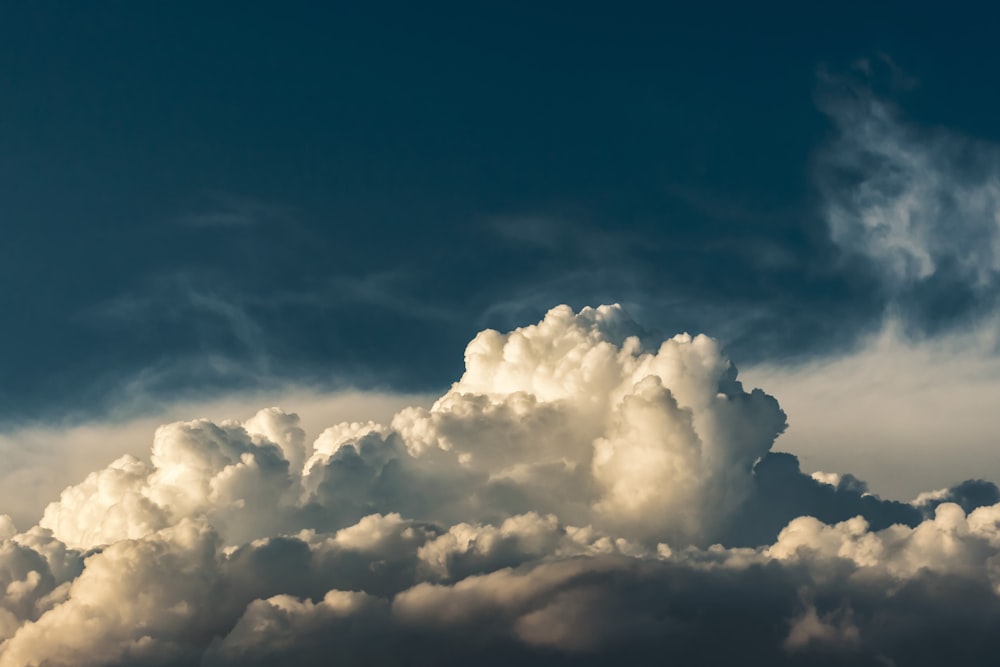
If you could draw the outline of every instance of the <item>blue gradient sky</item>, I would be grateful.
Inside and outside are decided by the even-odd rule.
[[[999,10],[929,11],[923,4],[593,3],[50,2],[0,3],[0,667],[378,665],[990,665],[1000,646],[1000,183]]]
[[[705,331],[722,339],[739,364],[807,359],[847,348],[879,327],[894,300],[915,332],[946,330],[993,303],[991,294],[948,279],[897,298],[885,290],[877,260],[848,253],[831,241],[817,174],[837,130],[823,101],[857,85],[899,107],[908,124],[1000,141],[1000,90],[986,82],[1000,62],[991,31],[997,16],[938,15],[910,5],[764,9],[646,3],[615,7],[579,3],[512,8],[505,3],[333,5],[322,3],[104,3],[94,6],[37,2],[0,9],[0,280],[0,308],[5,314],[0,351],[0,417],[7,422],[103,413],[130,396],[139,410],[156,402],[289,382],[413,391],[440,389],[461,373],[461,347],[478,329],[532,323],[553,304],[624,303],[639,321],[663,331]]]

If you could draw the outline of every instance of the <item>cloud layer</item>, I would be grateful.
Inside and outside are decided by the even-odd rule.
[[[506,333],[484,330],[467,346],[465,375],[430,407],[406,407],[385,423],[349,421],[330,426],[310,444],[296,415],[268,407],[245,422],[196,420],[158,427],[148,463],[127,454],[66,489],[46,509],[38,525],[20,533],[9,519],[0,520],[0,667],[111,665],[433,664],[535,662],[548,664],[659,663],[665,654],[707,662],[751,656],[773,664],[937,664],[945,658],[943,639],[975,656],[996,648],[985,628],[1000,619],[1000,493],[985,481],[925,494],[912,504],[881,500],[850,474],[802,473],[794,456],[770,451],[787,420],[775,400],[758,389],[747,392],[715,341],[703,335],[654,340],[615,305],[574,312],[562,305],[537,324]]]

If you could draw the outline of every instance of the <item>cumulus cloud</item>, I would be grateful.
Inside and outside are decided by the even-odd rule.
[[[402,408],[415,405],[429,405],[437,397],[423,394],[394,394],[345,390],[330,391],[300,386],[277,386],[268,391],[244,393],[202,401],[181,400],[165,404],[157,400],[157,411],[148,413],[129,405],[119,408],[99,421],[58,424],[0,424],[0,457],[5,462],[0,474],[0,508],[12,516],[18,525],[31,525],[38,521],[46,505],[70,484],[76,484],[94,470],[95,461],[104,464],[127,454],[138,460],[148,462],[153,434],[159,425],[198,416],[219,422],[241,415],[250,415],[261,405],[295,405],[298,417],[298,427],[314,435],[327,426],[346,419],[377,420],[385,421]],[[247,429],[252,432],[260,428],[250,424]]]
[[[771,450],[787,421],[776,400],[759,389],[746,390],[717,342],[705,336],[651,337],[617,305],[573,311],[561,305],[537,324],[509,332],[483,331],[467,346],[464,376],[428,407],[404,407],[388,419],[351,418],[324,429],[311,443],[298,415],[270,407],[242,421],[198,419],[158,427],[148,460],[126,455],[68,487],[46,507],[39,524],[21,533],[9,518],[0,518],[0,667],[106,665],[436,664],[533,662],[551,664],[659,663],[665,654],[713,663],[753,655],[770,664],[834,664],[848,656],[859,664],[916,664],[942,655],[930,649],[943,628],[980,649],[993,646],[977,629],[1000,615],[1000,494],[989,482],[973,481],[906,502],[884,501],[849,473],[803,473],[796,457]]]

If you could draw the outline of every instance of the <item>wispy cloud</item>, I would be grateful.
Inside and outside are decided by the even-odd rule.
[[[995,291],[1000,270],[1000,146],[940,127],[927,127],[910,120],[890,99],[875,93],[866,77],[823,75],[818,102],[835,126],[837,136],[817,157],[817,174],[824,201],[823,209],[833,240],[846,251],[868,258],[882,277],[887,291],[893,298],[931,283],[956,283],[974,291],[982,298],[990,298]],[[903,76],[894,65],[891,74],[896,79]],[[869,72],[873,64],[865,60]]]
[[[822,72],[817,103],[833,124],[835,135],[814,157],[821,210],[832,238],[845,255],[872,273],[883,304],[873,330],[854,332],[857,337],[849,347],[792,363],[782,359],[765,360],[742,370],[754,382],[770,388],[793,416],[783,442],[810,469],[849,469],[871,481],[875,490],[895,496],[913,496],[928,485],[957,481],[971,469],[989,478],[1000,478],[1000,461],[993,453],[1000,424],[993,406],[1000,402],[1000,353],[995,305],[1000,294],[1000,146],[941,127],[929,127],[909,118],[893,99],[916,86],[916,81],[885,56],[859,60],[848,75]],[[844,270],[859,266],[845,262]]]
[[[266,203],[249,197],[226,193],[216,192],[206,194],[203,201],[172,218],[173,223],[181,226],[197,228],[218,228],[227,229],[247,228],[270,223],[285,223],[294,219],[292,211],[287,207]]]

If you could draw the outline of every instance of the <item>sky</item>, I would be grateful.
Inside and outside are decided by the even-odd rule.
[[[944,11],[898,3],[787,7],[645,3],[238,3],[4,2],[0,12],[0,395],[0,667],[29,665],[438,664],[454,662],[575,664],[752,661],[768,664],[985,664],[1000,616],[1000,449],[1000,321],[1000,89],[988,83],[1000,64],[992,8]]]

